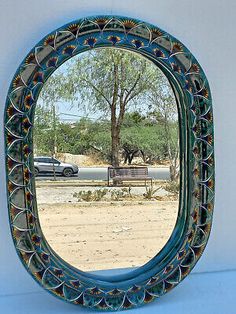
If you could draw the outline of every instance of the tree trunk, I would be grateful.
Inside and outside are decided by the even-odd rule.
[[[172,181],[176,181],[178,178],[177,171],[176,173],[176,168],[172,165],[171,164],[169,168],[170,170],[170,180]]]
[[[113,167],[118,167],[119,165],[119,158],[120,140],[120,130],[118,126],[117,127],[116,111],[116,107],[114,104],[111,111],[111,145],[111,163]]]
[[[116,128],[117,127],[113,126],[112,131],[112,136],[111,134],[112,140],[112,150],[111,154],[112,158],[111,157],[112,166],[114,167],[118,167],[119,165],[119,156],[120,142],[120,138],[119,133]]]
[[[178,181],[179,179],[179,174],[180,176],[179,170],[178,157],[178,153],[176,153],[175,157],[172,161],[170,158],[170,180],[173,181]]]

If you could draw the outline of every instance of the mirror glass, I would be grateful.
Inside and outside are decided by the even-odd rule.
[[[143,265],[158,253],[167,242],[175,226],[178,212],[179,188],[179,134],[177,104],[171,87],[167,79],[158,67],[141,55],[129,51],[113,48],[99,48],[79,54],[66,62],[55,71],[44,85],[37,102],[34,124],[34,161],[37,203],[41,227],[48,242],[55,252],[72,265],[84,271],[93,271],[109,269],[129,269]]]

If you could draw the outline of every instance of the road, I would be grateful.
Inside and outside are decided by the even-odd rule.
[[[72,177],[66,178],[62,176],[58,175],[56,180],[107,180],[107,168],[102,167],[98,168],[81,167],[80,169],[79,167],[79,174]],[[148,168],[148,170],[149,176],[159,180],[168,180],[170,176],[168,167],[164,168]],[[53,177],[53,175],[46,175],[48,176],[43,175],[43,176],[39,175],[36,180],[46,180]]]

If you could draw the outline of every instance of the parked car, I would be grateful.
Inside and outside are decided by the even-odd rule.
[[[74,164],[64,163],[54,158],[45,156],[41,156],[39,157],[35,157],[34,160],[35,177],[39,174],[53,173],[55,168],[55,173],[57,174],[61,174],[66,177],[69,177],[73,175],[78,173],[78,166]]]

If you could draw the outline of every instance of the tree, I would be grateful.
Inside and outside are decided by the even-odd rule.
[[[47,107],[39,103],[37,103],[35,114],[34,125],[34,146],[35,154],[48,154],[53,155],[55,148],[55,133],[59,127],[59,117],[55,115],[51,107]]]
[[[176,181],[179,176],[179,150],[178,121],[178,117],[176,103],[173,92],[168,86],[163,86],[163,90],[159,91],[154,90],[150,95],[149,93],[150,101],[151,105],[153,109],[153,112],[150,112],[149,116],[160,125],[162,125],[164,129],[163,137],[165,141],[166,145],[166,149],[168,154],[168,158],[170,162],[170,177],[171,181]]]
[[[139,100],[139,105],[146,102],[147,96],[150,91],[151,82],[155,82],[155,89],[161,89],[159,78],[163,75],[151,62],[139,55],[118,49],[98,49],[85,54],[81,57],[74,58],[68,65],[67,76],[62,73],[53,78],[53,85],[48,79],[48,84],[44,90],[43,97],[48,98],[56,95],[56,99],[60,98],[65,101],[69,101],[73,105],[77,105],[79,109],[82,105],[83,110],[87,109],[94,112],[102,112],[103,116],[109,118],[110,122],[111,148],[111,162],[113,166],[119,166],[119,153],[121,146],[121,140],[120,135],[125,113],[133,107],[137,106]],[[51,84],[53,86],[51,91]]]
[[[131,158],[130,162],[132,162],[132,150],[135,154],[135,150],[139,150],[140,154],[143,159],[145,163],[153,164],[157,162],[166,158],[167,156],[166,147],[166,143],[164,135],[164,130],[163,126],[158,124],[156,125],[145,124],[148,122],[144,122],[135,126],[131,126],[126,128],[123,128],[121,134],[122,142],[122,146],[128,147],[128,149],[131,153]]]
[[[179,157],[177,111],[174,95],[166,78],[157,67],[140,55],[118,49],[109,48],[105,49],[95,49],[70,59],[51,76],[45,84],[39,99],[50,108],[55,107],[56,103],[65,102],[72,107],[77,107],[85,118],[81,119],[77,124],[73,125],[73,129],[67,125],[60,124],[62,132],[58,132],[58,148],[63,151],[79,154],[87,154],[92,151],[97,151],[114,166],[118,166],[122,149],[126,149],[126,160],[131,163],[135,153],[141,151],[145,162],[153,163],[164,158],[169,158],[171,177],[174,181],[178,176],[178,165]],[[94,117],[95,121],[86,118],[88,113]]]

